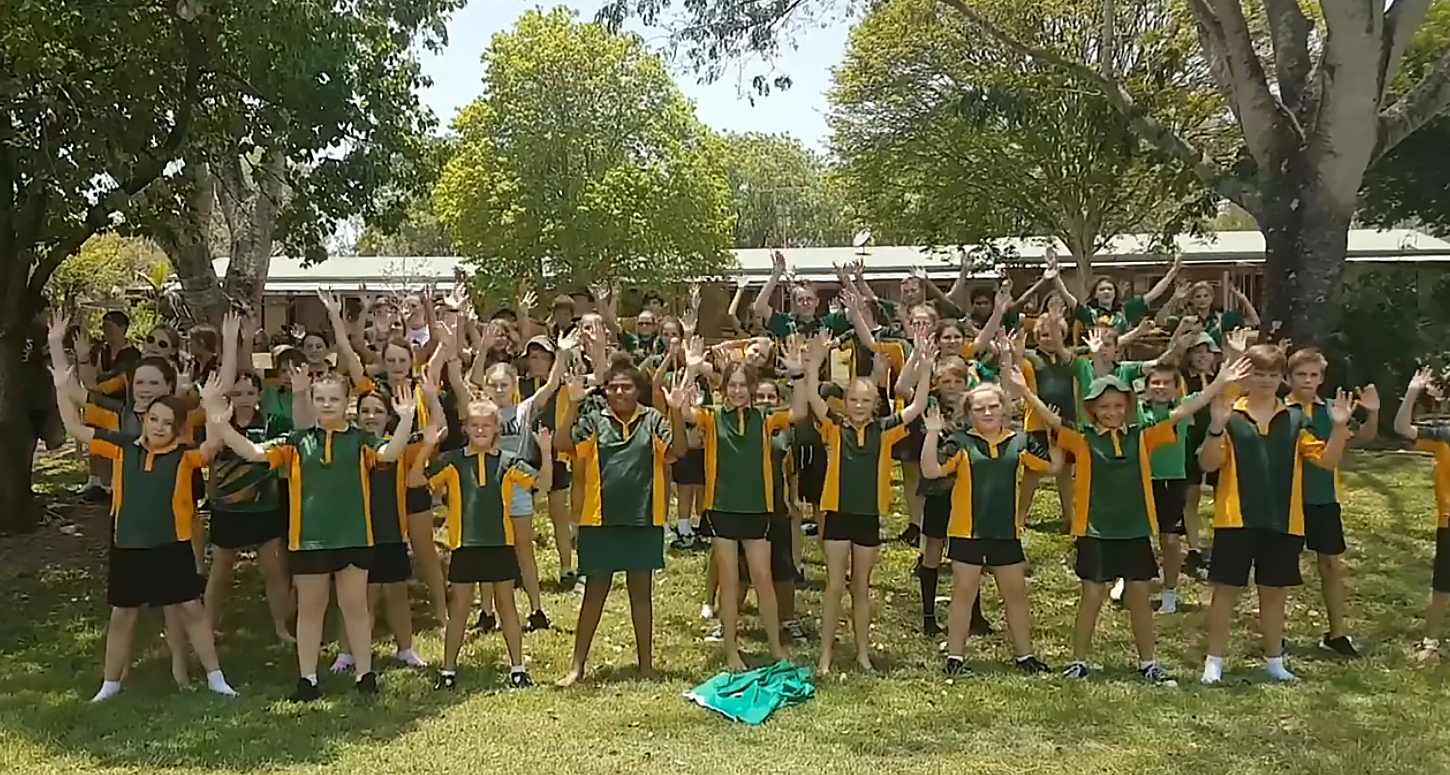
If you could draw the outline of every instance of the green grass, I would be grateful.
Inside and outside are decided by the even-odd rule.
[[[821,685],[816,699],[753,728],[728,723],[681,699],[681,692],[722,668],[718,646],[700,643],[701,555],[672,556],[656,587],[656,652],[665,677],[654,684],[632,679],[633,648],[622,585],[615,588],[596,644],[589,685],[575,690],[502,691],[503,644],[498,634],[471,639],[463,652],[464,682],[457,693],[433,693],[428,675],[396,670],[385,673],[381,699],[360,703],[339,679],[325,679],[333,698],[309,708],[281,703],[296,677],[293,652],[272,642],[255,569],[242,570],[220,646],[228,675],[245,697],[233,702],[172,687],[157,615],[143,618],[137,665],[121,698],[98,708],[84,702],[98,686],[104,631],[104,520],[93,509],[68,511],[80,530],[44,532],[0,545],[0,772],[39,775],[108,772],[466,773],[485,772],[614,773],[830,772],[1123,773],[1422,773],[1450,771],[1449,681],[1445,670],[1416,668],[1406,656],[1427,594],[1432,550],[1432,489],[1425,457],[1358,455],[1346,467],[1352,629],[1368,654],[1355,664],[1324,660],[1313,653],[1324,621],[1311,562],[1305,557],[1306,587],[1291,597],[1291,664],[1305,681],[1290,687],[1260,683],[1258,647],[1250,635],[1253,600],[1244,599],[1228,670],[1242,685],[1205,691],[1194,682],[1202,659],[1204,586],[1189,583],[1181,613],[1159,619],[1160,654],[1184,685],[1177,689],[1149,688],[1136,680],[1125,612],[1106,611],[1097,639],[1097,658],[1106,668],[1084,684],[1010,673],[1000,636],[975,643],[976,677],[951,683],[940,676],[938,643],[920,637],[911,550],[889,545],[877,574],[875,642],[883,675],[850,673]],[[1036,529],[1026,539],[1037,570],[1030,589],[1038,652],[1055,667],[1063,663],[1078,588],[1069,568],[1070,539]],[[534,676],[544,685],[566,669],[578,596],[555,592],[546,601],[558,629],[526,636],[526,649]],[[418,647],[432,661],[441,655],[440,633],[428,628]],[[802,612],[819,612],[819,587],[801,594]],[[747,659],[764,662],[760,632],[751,632]],[[1043,491],[1034,506],[1044,520],[1056,495]],[[76,472],[54,464],[43,472],[48,482]],[[816,549],[808,544],[809,572],[823,576]],[[847,633],[837,662],[851,664]],[[988,584],[988,616],[1001,620]],[[805,664],[815,661],[812,648],[795,654]]]

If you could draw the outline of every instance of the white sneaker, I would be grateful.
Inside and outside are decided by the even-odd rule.
[[[713,627],[711,633],[704,638],[704,641],[708,643],[715,643],[723,641],[723,625],[717,621]]]
[[[1176,608],[1177,596],[1175,590],[1165,589],[1162,593],[1160,605],[1157,612],[1160,614],[1169,614],[1176,613]]]
[[[1125,586],[1125,580],[1119,577],[1115,582],[1109,593],[1110,600],[1114,603],[1121,603],[1124,594]]]
[[[700,611],[699,618],[703,620],[713,620],[717,618],[716,611],[714,607],[708,604],[702,604]]]

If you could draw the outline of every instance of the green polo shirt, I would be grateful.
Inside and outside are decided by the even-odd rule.
[[[764,329],[775,339],[784,339],[794,334],[811,335],[824,328],[834,336],[839,336],[850,330],[852,326],[844,313],[829,313],[823,316],[804,318],[794,313],[775,312],[768,319]]]
[[[1200,319],[1203,325],[1203,332],[1209,334],[1216,344],[1222,346],[1224,333],[1244,326],[1246,322],[1243,314],[1236,311],[1229,311],[1215,310],[1208,316]],[[1169,330],[1174,330],[1185,315],[1194,314],[1191,310],[1169,318],[1165,327]]]
[[[1121,306],[1109,309],[1098,307],[1093,301],[1081,301],[1073,311],[1075,340],[1081,340],[1089,329],[1096,326],[1110,327],[1122,334],[1151,314],[1151,306],[1142,297],[1133,297],[1124,302]]]
[[[127,549],[153,548],[190,540],[195,513],[194,474],[207,462],[198,450],[177,444],[165,450],[154,452],[144,447],[137,435],[96,429],[89,446],[91,454],[110,459],[113,467],[111,516],[113,524],[112,540],[116,547]]]
[[[1105,429],[1089,424],[1079,424],[1075,430],[1065,427],[1058,433],[1058,445],[1074,456],[1074,511],[1071,535],[1115,540],[1148,537],[1158,530],[1151,488],[1151,453],[1175,441],[1175,430],[1167,422],[1149,426],[1132,425],[1119,429]]]
[[[408,519],[407,506],[407,476],[423,447],[421,433],[414,433],[400,461],[392,463],[378,462],[371,470],[369,476],[369,495],[374,545],[405,543]]]
[[[1077,385],[1080,371],[1078,364],[1083,359],[1072,357],[1061,359],[1054,355],[1037,349],[1029,349],[1024,356],[1025,365],[1023,371],[1029,387],[1045,405],[1055,407],[1064,422],[1072,422],[1076,417],[1076,409],[1080,393]],[[1024,419],[1024,426],[1028,431],[1045,430],[1046,426],[1040,417],[1029,408]],[[1087,369],[1091,371],[1090,361]]]
[[[947,536],[954,538],[1015,539],[1021,537],[1016,517],[1020,475],[1025,467],[1043,473],[1051,468],[1046,447],[1027,433],[1008,430],[996,439],[989,439],[969,430],[952,435],[951,450],[942,462],[943,472],[955,475]]]
[[[1075,358],[1071,364],[1074,382],[1077,392],[1075,404],[1078,417],[1085,420],[1089,417],[1084,408],[1085,398],[1093,382],[1098,376],[1095,372],[1091,356]],[[1105,376],[1115,377],[1130,386],[1143,377],[1144,361],[1118,361]]]
[[[1338,503],[1340,482],[1338,468],[1328,470],[1315,465],[1302,466],[1302,488],[1303,503],[1313,505],[1326,505]],[[1292,397],[1286,398],[1286,405],[1300,410],[1306,419],[1309,432],[1320,441],[1327,441],[1333,431],[1333,422],[1324,399],[1316,396],[1312,403],[1302,404]]]
[[[270,513],[281,508],[277,486],[277,473],[269,464],[249,462],[225,447],[212,459],[206,485],[208,504],[213,511]],[[277,436],[265,415],[259,411],[254,415],[253,422],[248,428],[237,428],[250,442],[263,445]]]
[[[482,453],[470,447],[445,452],[428,466],[429,486],[435,490],[447,490],[447,513],[445,524],[449,548],[514,546],[515,537],[509,508],[514,486],[532,490],[538,470],[513,453],[498,450]]]
[[[909,434],[898,413],[870,420],[860,428],[848,424],[844,415],[832,409],[824,420],[818,420],[812,429],[826,449],[827,465],[821,499],[821,509],[826,512],[838,512],[862,515],[879,515],[888,511],[891,497],[890,478],[892,466],[891,447]]]
[[[292,432],[293,427],[293,395],[290,389],[276,386],[264,386],[259,401],[259,410],[268,416],[271,429],[280,434]]]
[[[293,431],[267,452],[272,467],[285,468],[288,476],[290,505],[288,546],[291,551],[327,550],[368,547],[373,545],[370,503],[370,471],[377,463],[378,438],[354,425],[342,430],[326,430],[316,427]]]
[[[631,417],[621,419],[607,408],[582,414],[577,418],[571,434],[575,447],[574,477],[578,480],[582,499],[580,526],[662,526],[666,520],[668,490],[665,469],[673,435],[668,419],[656,410],[640,404]]]
[[[752,406],[733,408],[716,406],[696,408],[693,421],[700,429],[704,442],[704,458],[705,476],[703,508],[727,513],[760,514],[774,511],[775,501],[784,495],[774,487],[773,461],[768,448],[772,435],[789,426],[789,411],[784,409],[767,412]]]
[[[649,356],[664,354],[668,348],[668,343],[665,337],[658,335],[644,335],[628,332],[622,332],[617,336],[620,349],[631,354],[635,361],[640,361]]]
[[[1150,464],[1153,480],[1186,480],[1187,443],[1194,420],[1192,416],[1179,421],[1175,429],[1175,441],[1159,448],[1151,454]],[[1139,424],[1148,426],[1167,421],[1172,412],[1181,403],[1180,399],[1164,404],[1159,404],[1148,401],[1139,402]]]
[[[1249,415],[1247,397],[1237,400],[1225,430],[1224,461],[1219,471],[1218,485],[1215,491],[1215,529],[1226,529],[1246,527],[1263,529],[1298,536],[1304,535],[1302,480],[1304,464],[1320,458],[1325,444],[1312,435],[1309,421],[1300,410],[1279,402],[1274,414],[1262,428]]]

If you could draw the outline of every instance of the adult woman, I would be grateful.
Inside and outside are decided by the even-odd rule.
[[[1127,334],[1132,326],[1150,315],[1153,303],[1170,289],[1182,265],[1181,256],[1176,256],[1167,273],[1144,296],[1122,300],[1117,285],[1108,277],[1098,278],[1092,285],[1089,298],[1080,300],[1072,294],[1063,280],[1057,266],[1055,255],[1048,253],[1045,276],[1049,276],[1066,302],[1074,322],[1073,341],[1081,341],[1088,330],[1097,327],[1109,327],[1121,334]]]
[[[689,390],[674,387],[665,392],[671,415],[668,421],[658,410],[640,404],[650,387],[646,378],[623,357],[615,361],[604,373],[606,408],[579,415],[579,404],[585,399],[582,384],[571,381],[569,392],[570,405],[559,441],[561,449],[574,454],[574,474],[583,494],[578,541],[579,567],[586,580],[577,628],[571,670],[558,684],[571,687],[583,677],[588,655],[616,571],[626,573],[640,674],[652,676],[652,571],[663,568],[663,531],[667,502],[664,487],[664,468],[669,459],[685,452],[681,407]]]

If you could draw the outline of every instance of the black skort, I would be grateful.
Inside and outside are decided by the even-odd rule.
[[[463,547],[453,550],[449,561],[448,578],[449,583],[488,583],[511,582],[519,577],[520,573],[515,548],[511,546]]]
[[[195,554],[190,542],[177,542],[157,547],[145,548],[121,548],[112,546],[109,551],[108,566],[107,603],[117,608],[161,607],[180,604],[200,599],[205,591],[205,579],[198,573]]]
[[[1083,536],[1076,539],[1075,571],[1080,580],[1097,583],[1107,583],[1121,577],[1127,581],[1150,581],[1158,576],[1158,567],[1151,540],[1147,537],[1127,539],[1105,539]]]

